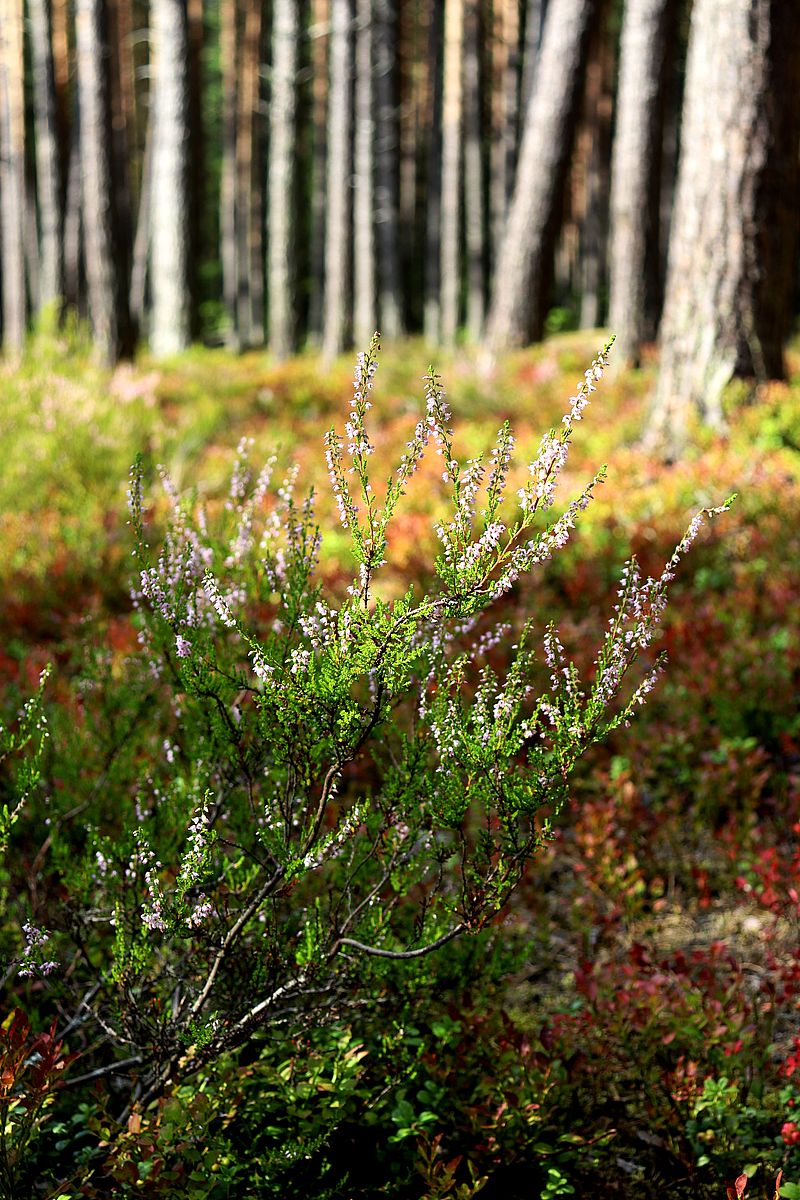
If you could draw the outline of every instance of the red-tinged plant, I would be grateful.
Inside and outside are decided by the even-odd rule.
[[[11,1200],[20,1195],[22,1169],[32,1143],[40,1133],[67,1068],[79,1055],[62,1053],[62,1043],[56,1036],[55,1022],[48,1032],[32,1036],[30,1021],[22,1010],[16,1008],[0,1026],[0,1196],[5,1200]]]
[[[727,1185],[726,1190],[728,1200],[741,1200],[745,1192],[748,1180],[747,1174],[742,1173],[735,1181],[732,1185]]]

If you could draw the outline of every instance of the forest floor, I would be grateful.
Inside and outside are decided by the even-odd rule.
[[[492,983],[491,1006],[463,980],[443,1000],[447,1033],[424,1057],[424,1086],[408,1092],[420,1156],[446,1128],[449,1147],[488,1179],[483,1196],[562,1195],[724,1195],[725,1184],[747,1169],[755,1194],[766,1194],[775,1173],[800,1186],[799,1075],[800,897],[800,353],[790,353],[791,379],[762,388],[754,401],[732,388],[724,436],[696,429],[684,460],[665,467],[639,447],[657,364],[606,376],[578,428],[559,495],[567,502],[604,462],[609,475],[568,549],[546,571],[519,586],[509,605],[544,625],[555,619],[568,652],[587,671],[613,605],[620,567],[635,552],[645,573],[658,574],[697,509],[739,494],[732,510],[706,529],[679,570],[660,644],[670,654],[667,674],[636,723],[593,752],[578,774],[557,837],[535,864],[499,930],[516,948]],[[221,505],[238,443],[251,437],[254,464],[277,452],[279,469],[299,462],[299,488],[315,487],[323,530],[322,569],[333,581],[350,573],[323,462],[322,434],[346,421],[353,365],[345,359],[324,373],[312,354],[275,366],[262,354],[196,350],[165,366],[143,361],[107,374],[76,349],[42,340],[21,369],[0,364],[0,446],[0,686],[11,695],[32,685],[46,660],[68,682],[82,639],[104,639],[112,654],[131,654],[136,644],[129,594],[132,544],[125,505],[126,479],[135,454],[142,450],[149,484],[163,463],[179,490],[195,488]],[[520,483],[546,429],[558,425],[577,382],[603,342],[602,332],[562,335],[504,360],[487,376],[470,350],[436,354],[462,458],[488,451],[504,419],[516,430]],[[375,383],[373,422],[377,478],[388,476],[424,407],[423,378],[431,352],[410,341],[383,353]],[[438,476],[435,459],[425,466],[398,514],[384,587],[389,594],[431,573]]]

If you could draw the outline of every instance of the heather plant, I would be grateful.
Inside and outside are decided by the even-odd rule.
[[[382,1004],[394,972],[411,970],[457,937],[477,934],[496,921],[536,852],[551,839],[574,766],[587,748],[629,722],[652,689],[664,663],[650,652],[677,565],[713,508],[699,512],[659,576],[643,576],[633,558],[625,565],[610,620],[587,678],[567,656],[556,624],[513,627],[495,615],[522,575],[560,552],[605,474],[601,470],[555,519],[551,513],[574,431],[606,366],[608,346],[585,372],[558,430],[547,432],[520,488],[509,487],[515,438],[505,423],[487,460],[458,458],[441,380],[431,369],[425,379],[426,409],[380,496],[370,474],[369,412],[378,351],[377,338],[358,361],[345,437],[330,429],[324,450],[340,521],[352,547],[353,573],[347,588],[326,587],[316,569],[322,534],[314,518],[314,494],[299,495],[295,467],[274,483],[275,457],[255,473],[242,442],[225,503],[207,506],[177,492],[165,470],[160,473],[170,517],[156,552],[151,546],[141,460],[132,471],[129,501],[138,564],[134,593],[141,653],[128,667],[126,698],[102,702],[115,718],[97,775],[87,782],[85,763],[59,779],[83,793],[47,832],[51,923],[31,924],[31,946],[19,958],[19,971],[48,979],[85,1043],[84,1072],[75,1082],[105,1079],[123,1116],[134,1116],[239,1050],[333,1024],[342,1027]],[[434,527],[440,546],[431,587],[394,596],[385,583],[393,517],[427,450],[437,453],[449,511]],[[500,643],[513,647],[507,670],[493,666]],[[81,704],[91,712],[93,682],[86,680]],[[121,690],[108,667],[103,688]]]

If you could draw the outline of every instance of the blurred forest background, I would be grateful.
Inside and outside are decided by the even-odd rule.
[[[2,338],[7,353],[20,352],[28,324],[65,310],[90,319],[97,351],[110,363],[146,340],[156,358],[179,352],[197,339],[239,350],[265,344],[280,359],[304,344],[320,346],[327,361],[352,344],[365,346],[375,327],[389,340],[421,331],[430,343],[484,342],[492,353],[540,339],[546,330],[609,325],[618,337],[617,358],[633,364],[660,329],[664,362],[653,424],[676,439],[689,403],[718,425],[722,390],[731,377],[782,378],[782,350],[797,304],[798,122],[800,118],[800,15],[796,4],[767,0],[406,0],[1,0],[0,19],[0,199],[2,203]]]

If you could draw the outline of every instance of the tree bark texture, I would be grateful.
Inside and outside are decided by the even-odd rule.
[[[268,297],[269,345],[273,354],[280,360],[291,354],[294,344],[293,269],[295,128],[297,59],[299,27],[298,0],[274,0],[273,9],[271,89],[270,94],[270,154],[268,178],[268,262],[267,267]]]
[[[616,115],[616,133],[613,141],[609,270],[610,275],[609,324],[616,336],[615,357],[616,365],[638,364],[641,345],[646,335],[648,262],[658,262],[658,183],[662,153],[663,99],[668,32],[675,6],[673,0],[628,0],[624,11]]]
[[[696,0],[692,15],[675,211],[670,242],[667,285],[661,334],[662,363],[647,439],[671,455],[680,453],[693,411],[714,428],[723,424],[722,394],[732,377],[773,378],[783,377],[783,344],[789,329],[795,266],[798,184],[798,95],[800,91],[800,7],[777,0]]]
[[[326,196],[325,293],[322,347],[324,360],[332,361],[346,346],[350,264],[349,248],[351,155],[350,150],[352,63],[351,36],[352,15],[351,0],[334,0],[331,7],[329,69],[328,126]]]
[[[153,82],[151,96],[151,118],[154,123],[152,171],[151,258],[152,320],[149,345],[156,358],[177,354],[188,346],[190,337],[187,277],[188,198],[187,190],[188,112],[187,67],[187,20],[184,0],[150,0],[153,61]]]
[[[63,291],[61,190],[56,133],[56,118],[50,18],[50,7],[47,0],[28,0],[28,7],[33,83],[36,177],[39,224],[40,264],[38,304],[40,312],[49,309],[51,318],[57,315]]]
[[[487,340],[493,352],[542,336],[547,286],[563,186],[573,139],[578,95],[589,32],[596,9],[595,0],[549,0],[539,63],[526,115],[513,194],[495,274],[493,297],[487,322]]]
[[[26,209],[23,68],[23,0],[0,0],[0,226],[2,234],[0,265],[2,271],[3,349],[16,356],[23,350],[26,329],[25,232]]]
[[[461,252],[461,213],[464,17],[464,0],[446,0],[444,16],[444,45],[441,174],[440,288],[441,296],[440,337],[445,345],[454,345],[458,330],[461,286],[460,256]]]

